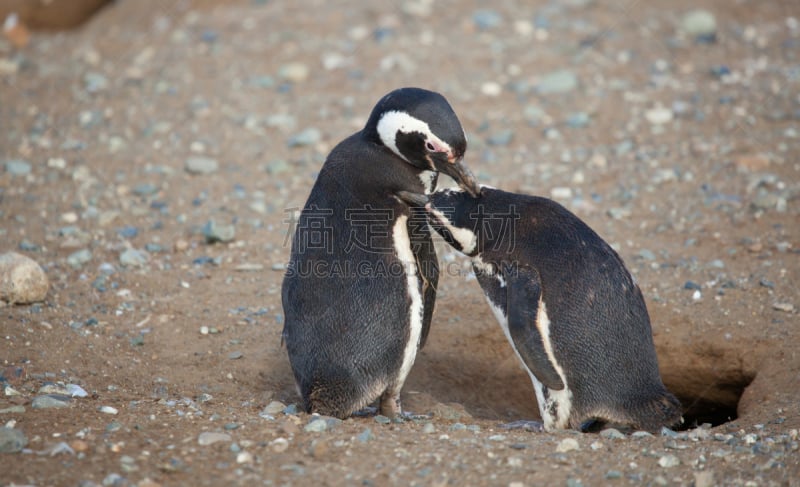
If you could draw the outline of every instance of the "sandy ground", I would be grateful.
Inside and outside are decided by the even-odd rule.
[[[798,328],[800,149],[800,29],[794,2],[707,1],[716,20],[717,42],[698,42],[679,28],[693,2],[527,2],[409,1],[386,7],[357,2],[163,2],[120,0],[76,31],[35,34],[23,50],[0,40],[0,244],[0,252],[19,250],[43,265],[52,285],[45,303],[0,307],[1,421],[27,436],[26,451],[0,454],[0,483],[7,485],[623,485],[799,485],[800,363]],[[554,197],[580,216],[619,250],[646,295],[664,382],[685,404],[686,431],[657,437],[505,431],[502,422],[539,417],[532,388],[495,322],[464,258],[440,243],[443,274],[432,330],[404,388],[404,407],[432,419],[384,424],[371,417],[329,423],[323,432],[306,431],[313,417],[281,409],[299,401],[281,340],[280,284],[287,255],[288,210],[302,205],[325,155],[335,143],[361,127],[378,97],[406,84],[427,87],[447,95],[469,135],[468,163],[481,181],[504,189]],[[65,408],[33,408],[34,398],[78,384],[89,395],[68,400]],[[236,228],[233,242],[208,244],[202,230],[209,220]],[[184,166],[194,156],[218,161],[208,174],[191,174]],[[567,71],[552,93],[547,74]],[[29,170],[9,166],[8,161],[28,162]]]

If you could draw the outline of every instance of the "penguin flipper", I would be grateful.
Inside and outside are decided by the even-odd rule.
[[[539,306],[541,294],[541,282],[537,271],[527,267],[519,267],[503,273],[507,288],[507,308],[508,330],[516,350],[529,370],[543,385],[552,390],[564,390],[564,384],[560,376],[549,359],[537,322],[539,318]]]

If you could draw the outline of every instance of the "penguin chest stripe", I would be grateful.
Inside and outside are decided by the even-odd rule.
[[[553,350],[550,334],[551,323],[549,319],[544,301],[540,297],[537,313],[536,325],[542,338],[545,350],[551,363],[562,380],[564,384],[564,389],[557,391],[548,389],[546,394],[542,394],[545,400],[543,405],[539,406],[542,413],[546,429],[559,428],[567,428],[572,408],[572,394],[563,369],[556,359]],[[541,383],[538,387],[542,388]]]
[[[397,380],[399,384],[403,383],[413,365],[421,336],[423,313],[423,299],[419,287],[419,279],[417,273],[417,264],[412,249],[407,227],[408,216],[403,215],[398,218],[393,229],[393,241],[397,257],[401,261],[403,270],[406,276],[407,292],[411,302],[409,312],[409,337],[404,349],[401,365]]]

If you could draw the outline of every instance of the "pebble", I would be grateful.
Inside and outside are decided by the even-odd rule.
[[[540,94],[546,95],[553,94],[560,94],[567,93],[576,89],[578,85],[578,78],[571,70],[559,70],[543,75],[540,79],[536,86],[536,91]]]
[[[322,135],[318,129],[312,127],[303,130],[291,136],[286,144],[291,148],[312,146],[320,142]]]
[[[383,415],[379,415],[374,416],[374,421],[380,424],[387,424],[391,423],[391,419]]]
[[[15,405],[7,408],[1,409],[0,410],[0,414],[20,414],[25,413],[26,410],[24,406],[20,405]],[[7,390],[11,388],[10,386],[7,386],[6,389]]]
[[[282,65],[279,69],[278,76],[283,79],[295,83],[299,83],[307,80],[310,73],[310,69],[306,64],[299,62],[292,62]]]
[[[16,453],[22,451],[27,444],[28,440],[24,433],[20,430],[3,426],[4,427],[0,427],[0,453]]]
[[[205,175],[214,173],[218,171],[219,165],[218,161],[212,158],[197,156],[193,156],[186,159],[184,168],[188,173],[192,174]]]
[[[31,173],[32,167],[30,163],[24,160],[16,159],[11,160],[7,160],[4,164],[4,171],[13,176],[23,176],[27,175]]]
[[[686,13],[682,19],[680,24],[681,30],[687,34],[696,38],[713,38],[716,34],[717,26],[715,16],[709,11],[700,9],[696,9]]]
[[[309,432],[325,432],[328,428],[328,424],[326,420],[321,418],[312,419],[304,428],[304,431]]]
[[[125,267],[142,267],[148,263],[150,257],[148,253],[142,250],[138,250],[133,248],[129,248],[120,253],[120,264]]]
[[[218,442],[228,442],[232,441],[231,435],[221,432],[202,432],[198,437],[198,444],[202,446],[206,446],[211,445]]]
[[[565,438],[559,442],[556,448],[556,452],[560,453],[564,453],[575,450],[580,450],[580,446],[577,440],[573,438]]]
[[[8,252],[0,255],[0,301],[10,304],[26,304],[43,301],[47,294],[49,287],[49,281],[45,273],[36,261],[16,252]]]
[[[118,414],[118,409],[115,408],[111,406],[102,406],[98,408],[99,413],[100,412],[106,414],[114,415]]]
[[[502,16],[496,11],[491,9],[480,9],[473,12],[472,19],[478,29],[485,30],[491,29],[499,26],[502,24],[503,20]]]
[[[771,306],[776,310],[781,311],[789,313],[793,312],[795,308],[793,304],[792,303],[784,302],[776,302]]]
[[[66,260],[69,265],[76,269],[80,268],[85,264],[92,260],[92,252],[87,249],[82,249],[72,253],[68,256]]]
[[[681,463],[679,458],[673,455],[666,455],[659,458],[658,462],[659,466],[665,468],[669,468],[677,466]]]
[[[235,227],[231,224],[220,224],[212,219],[207,222],[203,227],[202,232],[207,243],[211,244],[219,242],[225,243],[233,241],[235,238]]]
[[[502,92],[502,84],[492,81],[482,83],[481,88],[481,93],[486,96],[495,97],[499,96]]]
[[[572,128],[583,128],[588,126],[590,122],[590,117],[588,113],[584,112],[576,112],[568,115],[566,121],[566,125]]]
[[[694,472],[694,487],[712,487],[716,484],[715,480],[714,471],[709,470]]]
[[[243,353],[240,351],[234,351],[228,354],[228,359],[232,360],[236,360],[239,359],[243,357]]]
[[[236,459],[236,463],[239,464],[248,464],[253,463],[254,459],[253,454],[247,451],[242,451],[237,454]]]
[[[426,434],[431,434],[436,432],[436,429],[433,423],[427,423],[422,427],[422,432]]]
[[[671,109],[664,107],[658,106],[645,111],[645,117],[648,122],[654,125],[660,125],[665,124],[673,120],[674,115]]]
[[[283,452],[287,450],[289,446],[289,442],[286,438],[280,437],[270,442],[271,447],[274,452],[279,453]]]
[[[627,435],[625,435],[618,430],[614,428],[608,428],[603,430],[599,433],[600,437],[608,439],[625,439]]]
[[[66,408],[71,406],[71,400],[69,396],[54,394],[48,394],[35,397],[30,405],[34,409],[43,409]]]
[[[262,410],[262,414],[273,415],[273,416],[283,412],[287,406],[279,401],[272,401]]]

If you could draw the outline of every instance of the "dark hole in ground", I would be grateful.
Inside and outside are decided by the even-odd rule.
[[[683,417],[684,421],[682,425],[676,427],[675,430],[685,430],[692,429],[707,423],[713,426],[718,426],[736,420],[738,416],[738,405],[742,395],[754,378],[754,374],[747,373],[742,371],[734,378],[730,373],[726,378],[725,382],[715,381],[713,377],[708,377],[707,386],[699,391],[696,387],[689,387],[683,388],[679,385],[670,388],[680,400],[684,408]],[[692,383],[699,382],[695,376]]]

